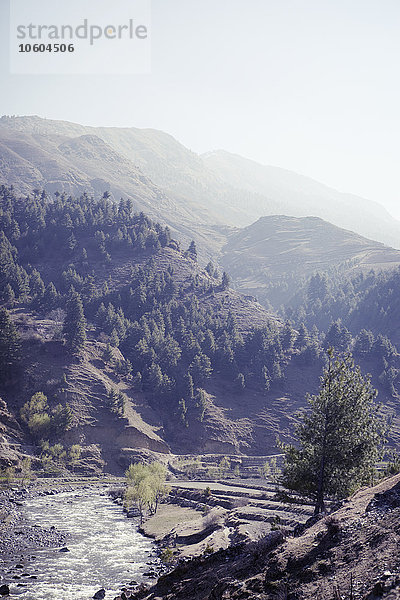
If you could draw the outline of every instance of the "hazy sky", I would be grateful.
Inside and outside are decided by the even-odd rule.
[[[93,125],[151,127],[167,131],[196,152],[222,148],[265,163],[284,167],[315,178],[342,191],[352,192],[380,202],[400,219],[400,195],[397,174],[400,162],[400,1],[393,0],[152,0],[152,71],[151,75],[113,76],[38,76],[10,75],[8,64],[8,0],[0,0],[1,43],[0,110],[2,114],[32,114]]]

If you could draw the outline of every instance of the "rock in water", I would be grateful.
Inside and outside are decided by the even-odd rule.
[[[63,552],[63,553],[71,551],[66,547],[64,547],[60,549],[59,552]]]
[[[9,586],[5,584],[4,584],[0,586],[0,594],[1,596],[5,596],[9,595],[10,591],[9,590]]]
[[[102,588],[95,593],[93,597],[94,600],[102,600],[106,597],[105,596],[106,593],[104,588]]]

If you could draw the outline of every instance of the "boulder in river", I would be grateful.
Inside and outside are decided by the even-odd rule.
[[[0,586],[0,595],[2,596],[6,596],[10,594],[9,586],[5,584],[4,584]]]
[[[94,600],[102,600],[106,597],[105,596],[106,593],[104,588],[102,588],[95,593],[93,597]]]
[[[60,549],[59,552],[64,552],[62,553],[70,552],[70,550],[66,547],[64,547]]]

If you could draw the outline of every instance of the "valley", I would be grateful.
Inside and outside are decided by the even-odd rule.
[[[398,564],[390,554],[397,543],[394,521],[398,508],[398,474],[398,451],[400,428],[399,224],[377,204],[367,202],[361,219],[358,200],[288,171],[261,165],[222,151],[196,155],[163,131],[128,128],[96,128],[36,117],[0,118],[0,464],[5,505],[10,506],[14,487],[26,477],[32,494],[51,477],[73,486],[78,479],[97,482],[85,501],[79,492],[70,502],[102,503],[93,490],[102,479],[112,477],[117,489],[112,496],[120,513],[126,500],[124,473],[132,463],[164,465],[168,488],[155,515],[149,508],[141,525],[136,508],[130,508],[139,547],[158,547],[157,556],[169,559],[140,589],[132,583],[124,597],[139,599],[309,598],[340,597],[354,571],[354,598],[372,600],[374,587],[381,584],[382,597],[395,598]],[[335,511],[338,527],[325,515],[314,518],[315,493],[284,488],[281,480],[289,448],[298,445],[299,419],[319,392],[330,347],[338,358],[350,352],[377,400],[376,412],[390,422],[379,464],[342,492],[327,494],[327,509]],[[371,568],[372,553],[356,546],[361,543],[374,550],[386,568]],[[118,594],[120,562],[107,594]],[[382,493],[392,508],[368,509],[380,501]],[[362,580],[357,564],[357,555],[370,574]],[[90,566],[84,593],[92,587]],[[390,543],[383,544],[384,532],[391,532]],[[6,512],[2,524],[7,530],[10,512]],[[357,523],[365,526],[357,541]],[[358,495],[342,500],[362,485]],[[52,557],[51,569],[62,563]],[[363,452],[361,442],[353,453]]]

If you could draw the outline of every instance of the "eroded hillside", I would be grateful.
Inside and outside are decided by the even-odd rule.
[[[132,213],[132,205],[123,199],[118,205],[105,198],[54,196],[37,193],[29,198],[18,199],[6,187],[1,189],[1,286],[4,330],[10,333],[2,340],[11,355],[2,354],[5,369],[1,384],[3,397],[13,415],[20,444],[31,444],[27,451],[34,452],[42,438],[61,439],[68,445],[78,442],[87,449],[87,462],[115,471],[125,464],[133,449],[144,449],[164,453],[209,453],[265,455],[276,451],[276,435],[290,439],[295,411],[304,406],[306,394],[316,392],[323,363],[323,340],[318,330],[294,329],[289,322],[284,323],[250,297],[243,296],[229,287],[229,275],[220,273],[210,262],[204,270],[198,264],[195,243],[182,251],[167,229],[142,214]],[[398,437],[398,388],[399,358],[396,348],[378,340],[358,358],[364,371],[371,371],[386,411],[395,413],[392,441]],[[21,410],[37,391],[46,395],[49,408],[31,408],[30,418],[21,419]],[[339,330],[331,343],[355,344],[350,334]],[[62,416],[66,431],[54,427]]]

